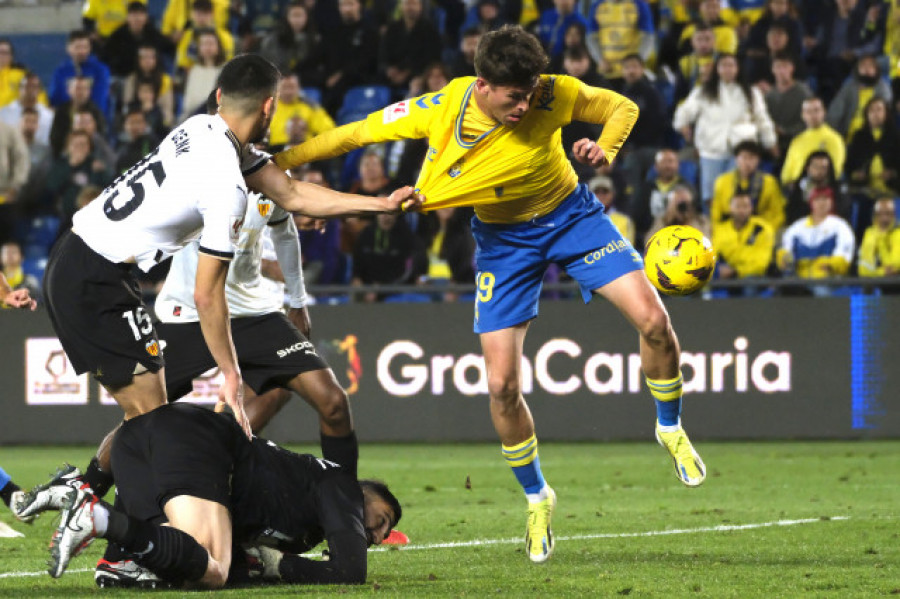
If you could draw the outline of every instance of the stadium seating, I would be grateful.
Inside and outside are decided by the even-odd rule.
[[[391,103],[391,91],[389,87],[380,85],[372,85],[370,86],[358,86],[350,88],[345,95],[342,105],[337,114],[337,124],[341,125],[362,119],[370,113],[381,109]]]

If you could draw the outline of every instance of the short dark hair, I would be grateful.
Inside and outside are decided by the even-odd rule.
[[[641,55],[637,53],[630,53],[622,58],[621,62],[625,63],[623,62],[630,60],[634,60],[638,62],[643,66],[645,65],[645,62]]]
[[[32,115],[39,116],[40,114],[36,108],[32,107],[23,107],[22,110],[22,115]]]
[[[213,12],[213,5],[211,0],[194,0],[191,6],[191,10],[194,10],[204,12]]]
[[[548,66],[549,60],[543,47],[538,39],[518,25],[506,25],[497,30],[486,33],[479,42],[475,57],[475,70],[478,75],[492,85],[524,87],[535,86],[538,77]]]
[[[564,59],[575,60],[581,60],[585,58],[589,58],[589,54],[587,50],[584,46],[580,45],[577,45],[565,48],[563,55]]]
[[[147,13],[148,11],[147,6],[143,2],[137,1],[133,1],[128,3],[126,11],[129,13],[138,13],[136,12]]]
[[[743,152],[749,152],[761,158],[762,153],[762,148],[756,141],[750,140],[745,140],[737,144],[733,152],[736,157]]]
[[[402,516],[402,508],[398,500],[388,488],[386,484],[380,480],[368,479],[359,480],[359,484],[364,493],[368,491],[375,493],[385,501],[394,513],[394,519],[391,524],[391,528],[395,528]]]
[[[85,30],[72,30],[69,34],[67,39],[67,43],[82,39],[86,39],[90,40],[90,33]]]
[[[218,112],[218,106],[217,89],[213,89],[210,93],[207,98],[206,103],[206,110],[207,114],[213,115]]]
[[[236,109],[245,113],[250,113],[256,110],[269,98],[275,96],[280,76],[278,68],[272,63],[261,56],[253,54],[241,54],[226,63],[218,77],[217,88],[221,89],[223,104],[235,104]]]
[[[126,119],[131,116],[135,115],[139,115],[145,118],[147,117],[139,104],[133,104],[128,107],[125,115]]]

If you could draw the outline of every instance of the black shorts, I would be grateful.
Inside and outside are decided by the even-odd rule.
[[[278,312],[259,316],[235,318],[231,320],[232,335],[243,379],[255,393],[260,394],[277,387],[283,387],[294,377],[305,372],[328,368],[327,364],[316,352],[315,348],[284,314]],[[166,363],[165,375],[168,399],[174,401],[191,392],[193,379],[217,365],[204,340],[199,322],[179,324],[156,322],[159,338],[163,340]]]
[[[142,520],[157,521],[163,519],[165,502],[176,496],[186,495],[209,500],[231,508],[230,495],[231,478],[235,461],[249,449],[249,442],[230,415],[215,414],[208,410],[191,404],[171,404],[124,422],[114,438],[111,453],[112,472],[117,485],[117,496],[126,512]]]
[[[43,293],[46,308],[62,346],[78,374],[90,371],[104,385],[116,387],[130,383],[138,363],[151,372],[158,372],[164,365],[159,342],[148,311],[142,299],[139,283],[133,273],[134,265],[113,263],[91,250],[79,236],[70,231],[63,235],[52,250],[44,276]]]

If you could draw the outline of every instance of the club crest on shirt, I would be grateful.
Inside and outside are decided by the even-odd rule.
[[[257,202],[257,208],[260,216],[264,218],[268,217],[271,212],[273,208],[273,203],[271,200],[260,198]]]
[[[448,171],[448,175],[452,178],[454,178],[461,174],[462,165],[464,164],[464,159],[460,159],[450,167]]]
[[[150,341],[145,344],[145,348],[148,354],[154,357],[158,356],[160,352],[160,348],[158,343],[155,339]]]

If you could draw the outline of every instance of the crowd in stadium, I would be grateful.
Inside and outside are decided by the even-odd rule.
[[[297,145],[324,131],[357,120],[396,101],[439,92],[452,78],[475,75],[473,57],[481,34],[507,23],[520,23],[540,37],[551,59],[550,71],[615,90],[639,104],[641,116],[616,163],[594,170],[572,161],[580,177],[604,204],[619,228],[638,248],[657,230],[671,224],[692,224],[710,237],[719,254],[717,279],[787,276],[811,279],[849,276],[888,277],[900,273],[900,228],[895,217],[900,189],[900,6],[890,0],[475,0],[275,0],[248,2],[221,0],[169,0],[158,23],[150,15],[145,1],[85,0],[82,29],[70,32],[51,80],[41,80],[9,39],[0,39],[0,260],[6,279],[39,295],[39,280],[52,242],[70,226],[72,214],[155,146],[173,126],[202,110],[224,62],[236,53],[258,52],[276,64],[284,75],[268,143],[271,152]],[[307,285],[469,283],[474,280],[471,209],[457,208],[425,213],[327,222],[323,230],[300,230]],[[345,157],[300,168],[292,176],[357,194],[378,195],[414,182],[429,145],[423,139],[358,150]],[[574,121],[561,132],[565,149],[582,137],[598,138],[599,127]],[[147,280],[148,290],[165,277],[165,263]],[[551,268],[548,281],[565,276]]]

